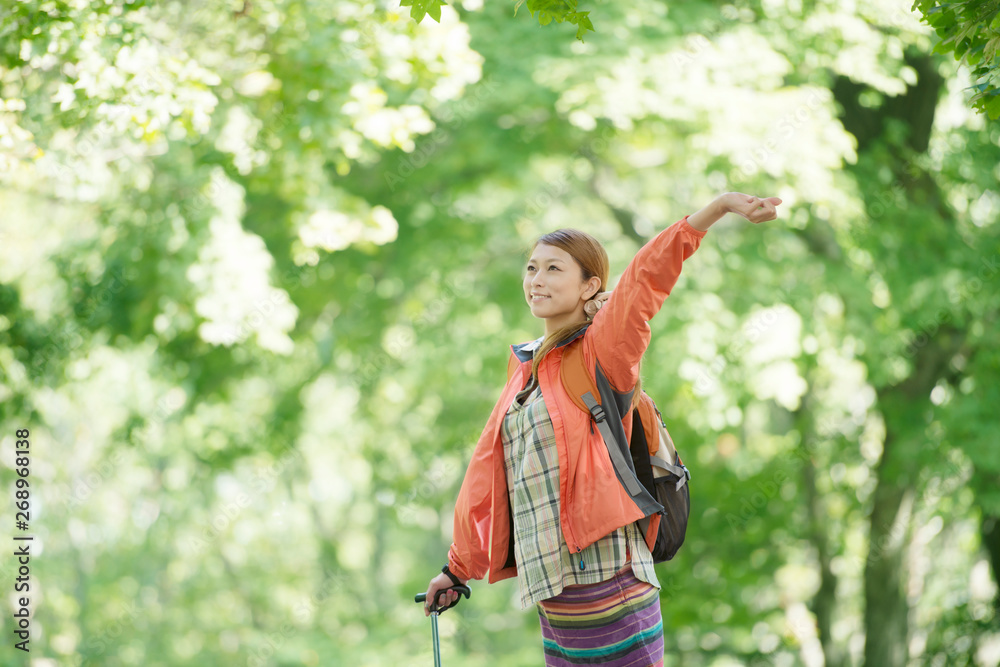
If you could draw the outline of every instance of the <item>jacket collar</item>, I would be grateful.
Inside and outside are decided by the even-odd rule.
[[[534,356],[534,351],[539,348],[544,340],[544,335],[533,341],[519,344],[511,345],[512,352],[515,354],[519,361],[523,363],[532,360]],[[578,332],[568,339],[555,347],[562,347],[567,345],[583,335],[585,331],[589,328],[589,324],[581,328]]]

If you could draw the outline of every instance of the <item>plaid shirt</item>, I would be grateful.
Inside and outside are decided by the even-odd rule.
[[[503,421],[502,430],[507,484],[514,526],[514,544],[522,609],[559,594],[566,585],[599,583],[610,578],[627,563],[626,545],[631,553],[632,569],[637,578],[659,588],[651,554],[637,527],[630,524],[614,531],[577,553],[571,553],[563,538],[560,523],[559,466],[555,435],[539,386],[532,379],[513,401]]]

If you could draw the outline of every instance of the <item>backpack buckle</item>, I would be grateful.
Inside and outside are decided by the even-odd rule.
[[[594,419],[598,424],[606,420],[606,415],[604,410],[602,406],[598,404],[591,409],[591,413]]]
[[[675,490],[679,491],[686,483],[691,477],[689,470],[682,464],[679,465],[683,474],[680,475],[678,480],[676,483]]]

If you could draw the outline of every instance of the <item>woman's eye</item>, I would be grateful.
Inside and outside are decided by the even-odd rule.
[[[552,265],[548,268],[552,269],[559,270],[557,266],[553,265]]]
[[[526,270],[529,272],[534,271],[535,269],[535,267],[529,265]]]

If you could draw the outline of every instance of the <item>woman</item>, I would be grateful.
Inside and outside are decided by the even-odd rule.
[[[628,393],[637,387],[639,363],[651,337],[648,322],[656,314],[678,279],[682,264],[699,246],[709,227],[730,211],[757,223],[775,219],[780,200],[728,192],[660,233],[637,253],[610,296],[604,293],[610,272],[606,252],[594,238],[576,230],[558,230],[540,238],[531,252],[523,280],[524,296],[534,316],[545,320],[545,335],[533,342],[512,346],[514,370],[476,446],[460,491],[454,514],[454,540],[442,573],[429,581],[427,601],[451,586],[488,575],[490,583],[517,576],[522,607],[538,606],[546,665],[565,666],[579,664],[640,667],[663,664],[663,641],[658,582],[647,542],[634,523],[645,516],[616,477],[599,432],[590,427],[590,415],[573,404],[560,379],[559,366],[564,347],[574,342],[581,347],[588,369],[599,366],[617,392]],[[437,602],[442,608],[456,603],[458,594],[447,589]],[[622,423],[630,433],[631,419]]]

